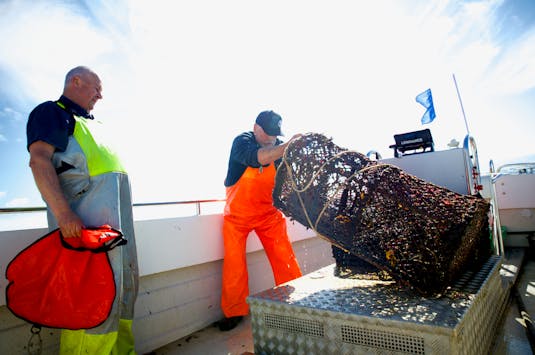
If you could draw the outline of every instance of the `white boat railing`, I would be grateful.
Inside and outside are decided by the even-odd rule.
[[[501,174],[495,173],[494,163],[493,160],[490,160],[489,165],[489,169],[491,189],[491,214],[493,217],[493,238],[494,248],[497,255],[504,256],[504,250],[502,230],[501,225],[499,213],[499,208],[497,199],[496,188],[496,182]]]
[[[196,215],[202,215],[201,206],[202,204],[213,203],[221,203],[225,201],[225,199],[208,199],[206,200],[177,201],[161,202],[139,203],[134,203],[133,206],[134,207],[164,206],[181,205],[195,205]],[[0,213],[16,213],[35,212],[39,212],[46,211],[46,207],[42,206],[37,206],[35,207],[0,207]]]
[[[535,191],[533,188],[535,181],[535,162],[506,164],[501,166],[496,169],[492,160],[490,160],[490,164],[488,178],[488,189],[490,194],[489,198],[491,203],[492,213],[493,240],[496,251],[503,256],[504,248],[504,244],[510,246],[531,246],[535,232]],[[523,239],[527,236],[527,241]]]

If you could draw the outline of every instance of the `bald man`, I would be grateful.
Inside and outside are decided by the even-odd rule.
[[[102,85],[99,76],[88,67],[78,66],[67,72],[63,93],[57,101],[48,101],[40,104],[30,113],[27,125],[27,148],[30,154],[30,166],[36,184],[47,206],[48,225],[50,230],[59,228],[64,238],[79,238],[84,227],[97,227],[106,224],[122,232],[127,243],[108,252],[116,286],[116,294],[110,315],[104,323],[95,328],[76,330],[61,330],[60,354],[135,354],[132,323],[138,287],[138,266],[133,223],[130,185],[128,176],[116,153],[99,134],[103,125],[90,114],[98,100],[102,99]]]

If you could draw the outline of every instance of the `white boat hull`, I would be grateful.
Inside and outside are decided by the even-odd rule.
[[[221,232],[222,215],[212,215],[139,221],[135,224],[141,276],[133,326],[137,352],[142,354],[156,349],[201,329],[222,318],[220,306],[221,278],[223,247]],[[304,273],[309,273],[334,262],[330,244],[299,224],[289,222],[289,231],[297,258]],[[5,288],[8,282],[3,278],[0,287],[0,354],[26,354],[31,332],[30,324],[12,315],[5,305]],[[252,233],[248,240],[247,253],[250,292],[255,293],[274,286],[274,281],[268,260],[256,235]],[[45,228],[12,232],[0,232],[0,261],[2,276],[9,261],[22,249],[47,232]],[[44,328],[41,332],[43,343],[43,354],[57,354],[60,330]]]

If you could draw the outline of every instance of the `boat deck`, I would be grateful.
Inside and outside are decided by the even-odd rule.
[[[514,289],[509,300],[509,305],[506,309],[502,318],[502,322],[496,333],[494,345],[492,353],[500,355],[525,354],[533,354],[535,351],[535,333],[532,316],[535,314],[535,258],[527,256],[524,265],[516,282],[516,296]],[[504,264],[503,268],[510,266],[517,266],[513,264]]]
[[[254,348],[250,314],[235,328],[229,331],[221,332],[215,324],[154,351],[144,355],[197,355],[201,354],[212,355],[222,354],[229,355],[245,355],[254,354]]]
[[[533,354],[530,338],[535,339],[532,322],[530,315],[535,314],[535,257],[528,255],[527,249],[521,248],[508,249],[506,255],[502,263],[501,274],[503,281],[513,285],[511,295],[506,302],[508,302],[496,333],[491,353],[507,355],[512,354]],[[156,350],[149,355],[173,355],[178,354],[193,355],[202,354],[241,355],[254,354],[254,347],[250,315],[233,330],[226,332],[222,332],[214,325],[208,327]]]

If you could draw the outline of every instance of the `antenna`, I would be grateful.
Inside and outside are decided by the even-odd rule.
[[[460,94],[454,73],[453,78],[455,85],[460,104],[464,119],[467,133],[463,145],[469,156],[472,173],[471,181],[473,185],[471,189],[471,194],[473,195],[478,193],[482,188],[480,175],[479,164],[476,145],[475,140],[470,134],[466,117]]]
[[[453,79],[458,97],[460,104],[462,112],[464,119],[465,124],[468,137],[470,134],[466,117],[463,105],[460,94],[455,76],[455,74],[451,74],[453,75]]]

